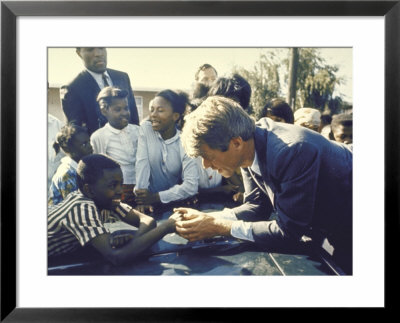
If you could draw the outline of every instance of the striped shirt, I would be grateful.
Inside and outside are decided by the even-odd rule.
[[[109,215],[100,212],[93,200],[86,197],[78,190],[70,194],[60,203],[53,206],[49,206],[48,211],[48,257],[71,252],[79,248],[84,246],[94,238],[103,234],[111,232],[103,224],[113,222],[120,218],[124,218],[132,208],[125,204],[121,203],[119,207]]]

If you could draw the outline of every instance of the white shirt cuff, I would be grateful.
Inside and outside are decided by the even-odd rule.
[[[246,240],[254,242],[254,240],[252,232],[252,223],[239,220],[240,221],[235,221],[232,223],[231,230],[231,235],[236,238],[244,240]]]
[[[212,213],[213,216],[217,216],[222,219],[230,220],[235,221],[237,220],[237,218],[235,214],[232,209],[228,208],[226,208],[221,211],[213,212]]]

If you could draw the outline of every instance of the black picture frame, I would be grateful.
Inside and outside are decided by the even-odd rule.
[[[17,161],[16,150],[16,58],[17,54],[16,43],[16,20],[18,16],[384,16],[385,20],[385,249],[385,309],[391,309],[395,306],[389,289],[396,285],[398,273],[391,275],[394,268],[392,261],[398,253],[396,247],[398,243],[391,238],[399,235],[399,154],[399,145],[400,75],[400,5],[398,1],[103,1],[94,3],[90,1],[1,1],[1,8],[1,321],[8,322],[82,322],[91,321],[104,322],[151,321],[155,322],[166,321],[182,322],[193,321],[234,321],[240,318],[243,308],[216,308],[212,309],[178,308],[146,308],[24,308],[16,308],[16,275],[16,165]],[[371,124],[371,135],[374,128]]]

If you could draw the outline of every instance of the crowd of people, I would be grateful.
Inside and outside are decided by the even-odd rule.
[[[294,111],[282,98],[274,98],[265,103],[258,121],[248,114],[252,90],[248,81],[238,74],[219,78],[216,68],[208,64],[200,66],[194,77],[194,85],[190,94],[169,89],[158,92],[149,104],[149,117],[140,122],[129,77],[126,73],[107,68],[107,48],[79,48],[75,50],[83,62],[85,69],[71,82],[60,89],[62,108],[68,123],[61,127],[60,122],[49,116],[49,140],[55,152],[49,152],[48,241],[48,257],[62,256],[88,246],[92,247],[115,265],[130,261],[165,235],[174,232],[191,242],[217,236],[229,236],[273,247],[302,244],[307,238],[329,250],[347,274],[352,274],[352,114],[327,115],[314,108],[305,107]],[[195,209],[200,201],[216,197],[228,199],[237,206],[220,212],[204,213]],[[133,235],[121,237],[112,233],[112,224],[121,221],[136,228]],[[169,220],[157,223],[155,209],[167,206],[174,210]]]

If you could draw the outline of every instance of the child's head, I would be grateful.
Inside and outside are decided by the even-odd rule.
[[[77,172],[77,180],[78,186],[82,193],[93,200],[100,209],[111,209],[115,204],[119,204],[122,194],[123,175],[119,164],[108,156],[100,154],[93,154],[85,157],[78,163]]]
[[[261,112],[260,118],[264,117],[268,117],[272,119],[277,122],[281,122],[285,123],[294,124],[294,115],[292,110],[288,103],[286,102],[282,99],[278,98],[274,98],[274,99],[268,101],[264,107]]]
[[[252,90],[250,85],[247,80],[238,74],[235,74],[228,78],[222,77],[217,79],[213,84],[210,89],[208,93],[209,96],[213,96],[218,95],[232,99],[239,103],[242,108],[247,111],[248,107],[249,107]]]
[[[110,86],[102,89],[98,95],[97,99],[102,113],[107,119],[111,126],[117,129],[123,129],[128,125],[130,117],[130,112],[129,110],[127,96],[128,98],[128,92],[115,87],[110,87]]]
[[[181,120],[186,110],[188,103],[188,95],[184,92],[176,92],[168,89],[157,93],[154,99],[152,100],[152,104],[150,108],[150,121],[152,122],[153,130],[163,133],[169,129],[174,128]]]
[[[353,138],[353,121],[352,114],[338,114],[340,115],[335,115],[332,117],[331,128],[332,133],[335,140],[336,141],[341,142],[347,144],[351,144],[353,141],[352,136]]]
[[[295,111],[294,114],[294,124],[313,130],[318,132],[319,126],[320,128],[321,118],[321,114],[319,110],[312,108],[304,107],[306,108],[301,108]]]
[[[61,128],[60,132],[56,135],[56,140],[53,146],[57,154],[59,152],[60,148],[64,151],[66,155],[70,157],[77,162],[82,158],[87,155],[92,154],[93,150],[90,142],[90,138],[87,129],[83,127],[76,125],[72,123],[68,123],[68,124]]]

